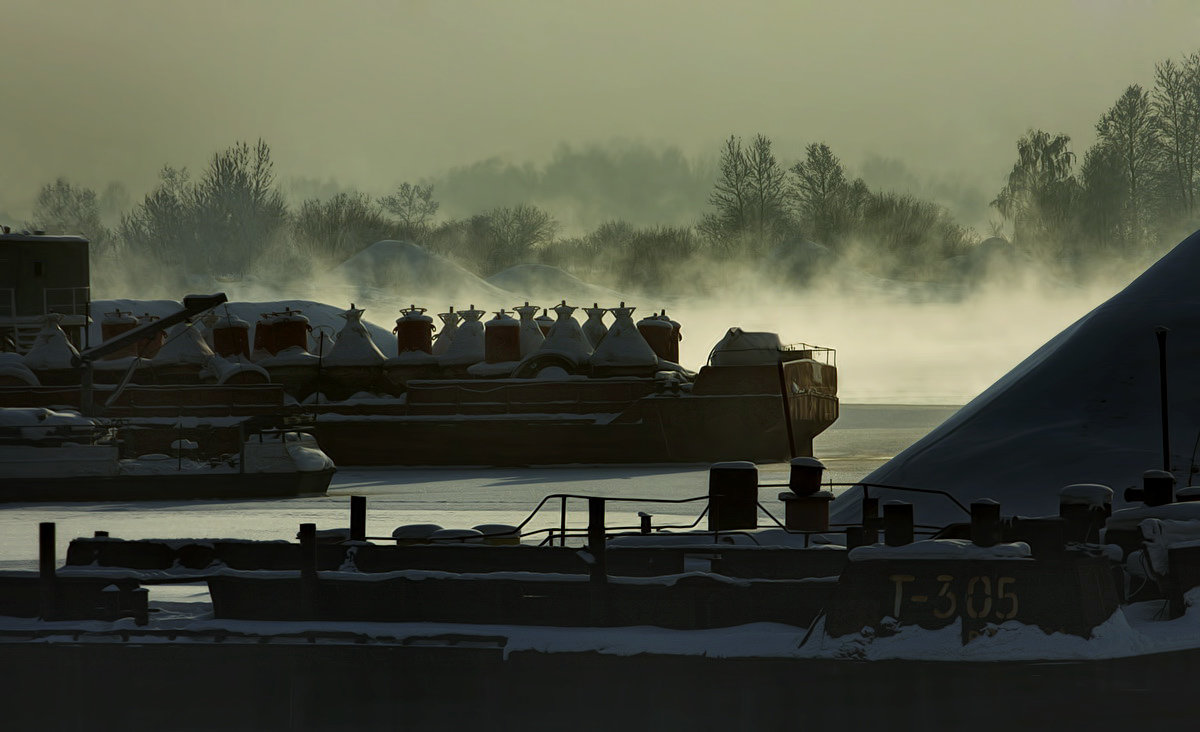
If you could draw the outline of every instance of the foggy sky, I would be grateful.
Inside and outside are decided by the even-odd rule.
[[[164,162],[200,169],[212,153],[242,139],[269,141],[280,176],[330,177],[372,192],[498,154],[516,162],[545,160],[558,142],[585,143],[620,138],[678,145],[690,155],[710,155],[728,134],[771,136],[786,163],[801,155],[804,143],[824,140],[850,163],[872,152],[902,159],[919,172],[961,172],[995,191],[1015,156],[1015,139],[1031,126],[1072,135],[1079,154],[1092,141],[1092,124],[1129,83],[1152,84],[1153,62],[1200,49],[1200,4],[1193,0],[932,1],[924,0],[849,2],[551,2],[367,2],[96,0],[2,0],[0,64],[0,212],[24,213],[41,185],[59,175],[100,190],[110,180],[124,180],[136,199],[150,187]]]

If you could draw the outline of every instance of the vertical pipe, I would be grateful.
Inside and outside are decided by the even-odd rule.
[[[560,546],[565,546],[566,544],[567,507],[567,500],[566,496],[561,496],[560,515]]]
[[[366,532],[365,528],[366,516],[366,497],[362,496],[351,496],[350,511],[350,530],[349,539],[352,541],[365,541]]]
[[[39,577],[44,580],[55,580],[56,567],[55,556],[55,542],[56,524],[52,522],[41,522],[39,526]]]
[[[588,530],[588,548],[594,559],[591,573],[589,613],[589,623],[594,626],[606,625],[607,611],[606,585],[607,581],[605,509],[605,498],[589,497],[588,502],[589,519]]]
[[[301,548],[301,599],[302,617],[306,619],[316,618],[317,570],[316,529],[315,523],[301,523],[299,529],[299,537]]]
[[[588,502],[589,517],[588,532],[588,547],[596,562],[593,572],[593,579],[598,578],[602,580],[606,577],[606,538],[605,515],[605,499],[598,497],[589,497]]]
[[[1168,415],[1168,392],[1166,346],[1166,339],[1169,329],[1163,326],[1156,326],[1155,331],[1158,345],[1160,388],[1160,401],[1162,432],[1163,470],[1171,472],[1170,447]]]
[[[44,620],[56,617],[55,598],[55,522],[41,522],[39,526],[39,578],[40,600],[40,616]]]
[[[783,411],[787,438],[789,459],[797,457],[796,453],[791,412],[790,407],[790,396],[786,378],[784,362],[780,359],[778,369],[783,407]]]

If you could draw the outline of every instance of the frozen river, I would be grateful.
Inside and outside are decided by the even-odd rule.
[[[411,523],[436,523],[448,528],[467,528],[484,523],[520,523],[546,494],[561,493],[615,497],[682,498],[705,495],[707,488],[706,465],[670,466],[602,466],[535,468],[349,468],[338,471],[326,497],[277,500],[105,503],[10,504],[0,507],[0,569],[36,569],[38,522],[56,521],[60,563],[70,539],[102,529],[119,538],[208,538],[293,539],[299,523],[316,522],[318,530],[348,526],[349,495],[367,496],[367,535],[387,537],[396,526]],[[953,414],[955,406],[843,405],[841,419],[815,441],[815,453],[827,466],[826,480],[849,482],[860,479]],[[654,524],[691,523],[704,505],[698,504],[610,504],[608,525],[635,525],[639,509],[654,514]],[[527,528],[558,526],[559,501],[544,507]],[[760,482],[787,482],[786,464],[760,466]],[[583,526],[588,518],[585,500],[568,502],[569,524]],[[777,505],[778,488],[763,488],[760,497],[765,506]]]

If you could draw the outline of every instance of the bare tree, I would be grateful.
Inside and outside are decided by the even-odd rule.
[[[714,240],[728,246],[730,239],[745,230],[749,217],[752,198],[749,165],[739,137],[731,135],[726,141],[718,162],[718,176],[709,198],[709,204],[717,211],[704,216],[699,227],[702,233]]]
[[[1009,174],[1007,183],[992,202],[1005,219],[1013,221],[1014,242],[1035,253],[1057,257],[1072,220],[1078,185],[1072,174],[1075,156],[1070,149],[1070,137],[1061,133],[1053,136],[1041,130],[1031,130],[1017,141],[1018,159]]]
[[[403,231],[413,238],[420,238],[427,232],[440,206],[433,198],[433,185],[416,185],[406,182],[398,185],[392,194],[379,199],[380,204],[384,210],[398,218]]]
[[[488,240],[485,256],[488,271],[494,273],[504,268],[527,260],[535,248],[551,243],[558,230],[558,224],[550,214],[539,208],[525,203],[516,206],[496,208],[484,215]]]
[[[1184,215],[1191,216],[1196,209],[1197,179],[1200,174],[1200,52],[1189,55],[1181,65],[1169,59],[1155,65],[1155,86],[1151,99],[1155,125],[1164,156],[1165,171],[1170,181],[1171,197]]]
[[[332,262],[341,262],[377,241],[394,237],[398,226],[384,216],[380,206],[367,195],[359,192],[340,192],[323,201],[316,198],[305,200],[301,205],[292,223],[293,239],[301,255],[314,256]]]
[[[784,228],[786,216],[786,193],[785,184],[786,172],[778,162],[772,151],[772,141],[761,134],[757,134],[745,152],[747,177],[748,209],[748,224],[760,251],[775,243]]]
[[[234,274],[243,274],[286,222],[287,209],[281,193],[276,187],[269,147],[261,138],[253,148],[243,141],[214,155],[202,178],[196,184],[192,195],[198,242],[203,246],[211,271],[223,271]]]
[[[1131,85],[1097,123],[1097,131],[1100,142],[1109,148],[1120,163],[1125,180],[1127,198],[1126,207],[1126,226],[1129,243],[1135,251],[1141,249],[1144,240],[1153,193],[1151,185],[1157,162],[1158,148],[1158,136],[1150,106],[1149,94],[1140,85]]]
[[[848,189],[843,167],[839,159],[825,143],[807,145],[805,158],[791,167],[792,179],[791,196],[797,211],[798,217],[814,238],[823,243],[830,244],[845,229],[843,206]]]

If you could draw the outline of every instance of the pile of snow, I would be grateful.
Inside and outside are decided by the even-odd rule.
[[[637,329],[632,319],[633,307],[625,307],[622,302],[620,307],[612,309],[615,321],[600,344],[596,349],[591,358],[592,365],[602,367],[627,367],[658,366],[658,357]]]
[[[24,365],[31,370],[72,369],[74,358],[78,356],[78,352],[70,342],[60,325],[63,316],[56,313],[51,313],[44,316],[42,328],[36,338],[34,346],[23,358]]]
[[[487,283],[532,300],[557,301],[565,298],[569,301],[582,301],[615,302],[626,298],[622,295],[605,287],[588,283],[557,267],[540,264],[520,264],[508,268],[486,279]]]
[[[25,363],[23,356],[16,353],[0,352],[0,384],[7,383],[18,383],[37,387],[40,383],[36,376]]]
[[[1163,459],[1159,399],[1159,366],[1155,327],[1170,328],[1167,345],[1170,392],[1170,469],[1185,486],[1189,481],[1196,438],[1200,428],[1200,308],[1200,292],[1194,285],[1195,272],[1200,271],[1200,235],[1197,231],[1123,290],[1056,336],[940,426],[868,476],[863,481],[947,491],[965,503],[982,496],[999,500],[1004,514],[1056,515],[1060,488],[1085,481],[1114,487],[1114,508],[1122,507],[1124,487],[1139,485],[1143,470],[1160,467]],[[872,490],[872,495],[914,502],[917,523],[939,525],[966,517],[942,496]],[[838,523],[859,520],[861,489],[853,488],[834,501],[831,521]]]
[[[565,300],[554,308],[557,318],[538,350],[537,354],[554,354],[563,356],[576,364],[585,364],[592,351],[590,343],[584,336],[580,325],[573,315],[576,308],[568,305]]]
[[[188,323],[178,323],[169,330],[167,339],[152,360],[153,364],[189,364],[202,365],[214,357],[214,353],[205,341],[199,329]]]
[[[339,332],[330,352],[324,356],[325,364],[331,366],[374,366],[382,364],[385,357],[374,343],[370,333],[362,321],[363,309],[352,307],[341,315],[346,321],[344,326]]]

